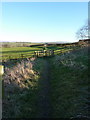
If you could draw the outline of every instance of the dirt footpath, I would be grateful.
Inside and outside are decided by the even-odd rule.
[[[38,102],[38,116],[36,117],[41,118],[50,118],[51,116],[51,111],[52,109],[50,99],[50,69],[49,62],[46,58],[44,64],[44,65],[41,77],[39,83],[39,87]]]

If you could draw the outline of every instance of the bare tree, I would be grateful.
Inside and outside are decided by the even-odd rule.
[[[89,39],[90,37],[90,21],[88,19],[88,22],[82,27],[77,31],[76,36],[78,39]]]

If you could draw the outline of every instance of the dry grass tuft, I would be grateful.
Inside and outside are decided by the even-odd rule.
[[[5,69],[5,73],[3,78],[4,80],[5,87],[9,87],[9,90],[11,86],[15,87],[24,88],[28,88],[34,86],[35,84],[34,85],[36,78],[37,80],[38,75],[37,75],[36,71],[33,70],[33,62],[31,62],[35,59],[31,60],[32,61],[29,60],[25,61],[21,61],[21,63],[19,63],[15,66],[11,68],[6,67]]]

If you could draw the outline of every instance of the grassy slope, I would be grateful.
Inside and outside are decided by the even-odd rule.
[[[88,75],[87,63],[88,61],[87,50],[83,49],[84,50],[76,51],[78,52],[69,53],[65,55],[57,56],[54,59],[50,58],[50,65],[51,71],[50,69],[51,76],[50,74],[51,84],[51,99],[53,108],[52,112],[53,111],[52,117],[57,118],[65,118],[78,117],[76,116],[81,115],[85,116],[88,114],[87,111],[87,102],[88,90],[87,92],[88,84],[88,78],[87,73]],[[28,90],[23,90],[22,92],[17,89],[15,89],[14,93],[7,93],[10,95],[6,95],[7,102],[5,102],[3,115],[4,117],[21,118],[35,118],[37,114],[38,109],[37,107],[38,91],[39,87],[38,83],[38,79],[34,82],[31,83],[35,84],[33,87]],[[41,73],[43,69],[44,61],[41,57],[40,59],[35,60],[33,69],[38,73],[38,74],[40,78],[40,73]]]
[[[38,81],[40,74],[40,73],[42,70],[43,64],[43,60],[38,60],[40,59],[36,60],[35,60],[34,64],[33,69],[38,74],[38,78],[34,80],[33,78],[32,82],[29,78],[27,81],[27,84],[25,79],[23,82],[23,84],[26,85],[26,84],[29,85],[29,81],[31,81],[30,83],[30,87],[28,89],[26,88],[21,89],[21,88],[13,86],[14,85],[13,83],[7,84],[7,86],[8,89],[5,88],[5,93],[3,101],[3,118],[33,118],[37,117],[35,116],[37,113],[37,101],[38,95],[37,97],[38,89]],[[10,87],[9,89],[8,87],[9,85]],[[14,65],[12,68],[13,70]]]
[[[56,118],[70,118],[77,117],[75,118],[86,116],[88,116],[88,104],[87,106],[88,100],[88,81],[88,67],[87,69],[88,61],[88,56],[87,49],[83,49],[76,52],[70,53],[66,56],[61,56],[61,58],[55,57],[54,60],[52,60],[53,65],[51,67],[52,70],[51,75],[52,77],[51,82],[52,90],[51,97],[53,108],[53,117]],[[70,61],[71,58],[71,63]]]

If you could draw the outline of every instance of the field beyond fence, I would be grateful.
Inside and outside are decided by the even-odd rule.
[[[34,47],[21,47],[7,48],[2,48],[0,51],[1,55],[0,56],[0,60],[4,61],[5,60],[15,59],[24,58],[28,58],[35,57],[35,51],[41,51],[42,53],[44,46],[36,46]],[[72,47],[74,46],[64,46],[64,47],[53,45],[51,45],[47,47],[47,50],[53,50],[54,51],[54,55],[57,55],[63,53],[68,52],[72,50],[80,48],[77,46]]]

